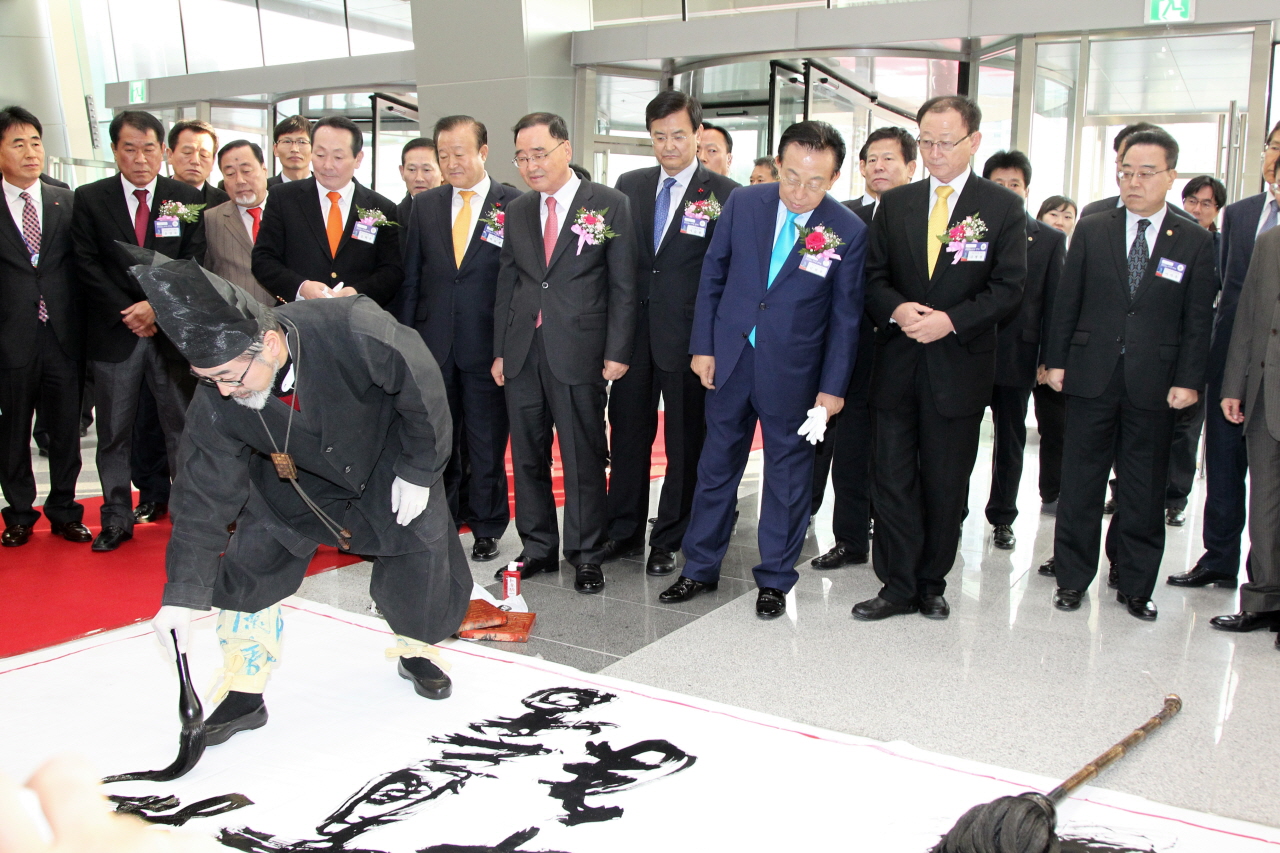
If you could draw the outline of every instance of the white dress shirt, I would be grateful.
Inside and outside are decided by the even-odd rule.
[[[862,206],[869,206],[874,207],[878,202],[878,198],[872,196],[868,193],[864,193],[861,199],[862,203]]]
[[[674,176],[668,175],[664,170],[660,170],[655,196],[655,200],[663,193],[663,184],[668,177],[674,178],[675,182],[670,189],[671,201],[662,233],[665,235],[673,220],[680,212],[680,204],[698,166],[699,162],[696,157],[691,164]]]
[[[782,228],[786,222],[786,218],[790,213],[781,200],[778,203],[778,207],[775,225],[775,229],[773,233],[773,240],[770,244],[769,251],[771,253],[774,245],[776,245],[778,239]],[[806,227],[813,210],[811,210],[797,216],[794,221],[795,226]]]
[[[1130,211],[1126,210],[1126,259],[1138,235],[1137,223],[1142,219],[1146,219],[1151,223],[1145,231],[1147,248],[1149,257],[1153,251],[1156,239],[1166,214],[1167,205],[1162,207],[1158,212],[1149,216],[1141,216]]]
[[[547,221],[547,198],[554,198],[556,202],[557,221],[561,233],[565,229],[567,220],[569,219],[573,200],[581,184],[581,179],[572,171],[569,180],[557,191],[551,195],[540,193],[540,204],[539,208],[540,224],[544,234]]]
[[[355,181],[349,181],[346,186],[337,191],[340,196],[338,204],[342,219],[344,230],[350,213],[355,186]],[[317,180],[315,185],[317,189],[323,221],[327,223],[331,202],[327,195],[330,191]]]
[[[251,242],[253,242],[253,230],[254,222],[253,218],[248,212],[249,208],[241,206],[233,200],[234,203]],[[265,195],[262,202],[254,206],[258,207],[262,212],[259,217],[264,213],[267,202],[267,198]],[[327,217],[328,201],[326,197],[325,202],[324,212]]]
[[[482,208],[489,194],[492,183],[491,179],[486,172],[482,180],[473,187],[465,189],[476,194],[471,198],[470,213],[471,219],[467,234],[465,247],[468,247],[477,225],[484,212]],[[455,223],[457,218],[463,210],[464,200],[461,194],[464,190],[454,187],[452,193],[450,221],[451,226]]]
[[[127,206],[130,224],[135,222],[139,203],[134,194],[134,190],[144,189],[149,193],[146,197],[149,208],[154,208],[155,202],[155,193],[158,177],[153,179],[147,186],[141,187],[134,185],[121,175],[121,181]]]
[[[282,183],[292,182],[295,180],[287,176],[287,174],[282,171],[279,176],[280,176]],[[312,173],[308,173],[304,178],[298,180],[304,180],[308,177],[312,177]]]
[[[971,174],[971,170],[966,168],[960,175],[945,184],[931,175],[929,179],[930,187],[930,196],[928,208],[931,213],[937,199],[937,189],[942,186],[951,186],[954,191],[946,200],[948,211],[948,223],[954,214],[957,202]]]
[[[24,192],[30,195],[42,232],[43,228],[43,220],[41,182],[38,178],[31,187],[25,190],[13,185],[6,180],[2,180],[4,196],[19,233],[23,234],[23,224],[26,201],[20,197]],[[39,246],[35,251],[39,252]]]

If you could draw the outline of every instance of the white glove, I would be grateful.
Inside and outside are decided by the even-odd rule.
[[[807,419],[798,430],[798,434],[806,439],[812,446],[823,440],[828,419],[827,410],[824,406],[817,406],[807,411]]]
[[[391,495],[391,510],[397,513],[396,522],[402,526],[407,526],[423,512],[427,505],[430,491],[429,487],[415,485],[396,477],[392,484]]]
[[[178,647],[179,651],[185,653],[187,649],[190,623],[192,619],[194,611],[190,608],[179,606],[166,605],[161,607],[152,621],[152,627],[165,650],[172,650],[173,640],[171,632],[176,633]]]

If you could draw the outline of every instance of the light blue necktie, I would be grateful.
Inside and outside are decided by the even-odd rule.
[[[1266,217],[1262,223],[1257,235],[1258,236],[1277,226],[1280,215],[1280,207],[1274,198],[1268,201],[1268,212]]]
[[[797,239],[795,223],[798,214],[788,211],[784,222],[773,247],[767,283],[767,289],[771,288],[775,279],[789,258]],[[749,341],[754,348],[756,332],[754,326],[749,336]]]
[[[658,251],[664,233],[666,229],[667,219],[671,203],[671,191],[676,182],[675,178],[667,177],[658,195],[655,209],[653,229],[653,244],[655,256]]]

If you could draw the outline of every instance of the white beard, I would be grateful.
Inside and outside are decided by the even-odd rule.
[[[265,406],[272,393],[279,370],[278,365],[273,372],[268,389],[252,392],[244,397],[232,394],[232,399],[238,404],[253,410],[261,411]],[[270,364],[263,359],[255,359],[264,363]]]

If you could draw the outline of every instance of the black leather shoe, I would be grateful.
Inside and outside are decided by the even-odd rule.
[[[1167,576],[1167,584],[1179,587],[1202,587],[1212,585],[1222,588],[1237,588],[1238,584],[1237,577],[1223,573],[1213,571],[1198,564],[1186,572]]]
[[[1150,599],[1133,596],[1128,596],[1121,592],[1117,592],[1116,600],[1120,603],[1126,605],[1128,612],[1137,618],[1147,621],[1152,621],[1157,618],[1158,612],[1154,603]]]
[[[557,557],[550,557],[539,560],[533,560],[522,554],[513,561],[521,564],[521,579],[526,580],[539,573],[546,572],[550,573],[560,571],[560,562]],[[502,575],[506,568],[505,564],[495,572],[494,581],[502,581]]]
[[[646,574],[653,576],[667,576],[676,570],[676,557],[674,552],[659,548],[652,547],[646,565]]]
[[[396,669],[401,677],[413,682],[415,692],[422,697],[435,700],[447,699],[452,693],[451,679],[433,662],[426,658],[401,658]]]
[[[168,508],[167,503],[157,502],[145,502],[139,504],[134,511],[135,523],[150,523],[158,521],[168,515]]]
[[[756,615],[763,619],[774,619],[785,613],[786,606],[785,601],[785,594],[775,588],[760,588],[756,605]]]
[[[715,591],[718,587],[718,582],[703,583],[681,575],[673,585],[659,595],[659,600],[664,603],[685,602],[704,591]]]
[[[51,532],[56,536],[60,536],[67,541],[80,544],[88,543],[93,540],[93,535],[82,522],[69,522],[64,524],[51,523]]]
[[[6,527],[2,535],[0,535],[0,544],[4,547],[18,547],[26,544],[29,540],[32,534],[32,527],[27,525],[12,525]]]
[[[1066,611],[1074,611],[1080,608],[1084,593],[1083,591],[1064,588],[1058,588],[1055,592],[1053,599],[1053,604],[1055,608]]]
[[[1165,521],[1167,526],[1182,527],[1185,523],[1185,510],[1169,508],[1166,510]]]
[[[1051,577],[1056,575],[1055,557],[1052,556],[1039,566],[1038,571],[1039,575],[1049,576]]]
[[[124,542],[132,538],[132,533],[114,525],[105,527],[94,540],[91,549],[96,552],[107,552],[115,550]]]
[[[641,555],[644,549],[643,537],[625,541],[609,539],[604,543],[602,562],[611,562],[623,558]]]
[[[892,616],[909,614],[918,612],[919,608],[916,602],[903,605],[899,605],[877,596],[877,597],[855,604],[852,610],[853,617],[863,621],[878,621]]]
[[[268,720],[268,713],[264,703],[254,710],[226,722],[213,724],[207,724],[205,729],[207,746],[217,745],[225,742],[238,732],[257,729],[265,726]]]
[[[1107,582],[1110,589],[1117,589],[1119,586],[1119,569],[1115,563],[1110,563]]]
[[[473,547],[471,554],[471,559],[476,561],[483,562],[491,560],[498,556],[499,551],[496,538],[492,537],[481,537],[477,536],[474,540]]]
[[[838,542],[828,552],[811,560],[811,566],[818,569],[836,569],[847,565],[864,564],[868,562],[868,554],[864,552],[859,552],[842,542]]]
[[[996,548],[1004,550],[1010,550],[1014,548],[1016,541],[1011,525],[1005,524],[996,524],[993,529],[993,543]]]
[[[592,594],[600,592],[605,587],[605,578],[601,567],[596,564],[582,564],[576,568],[574,586],[575,591],[585,594]]]
[[[1278,623],[1277,614],[1272,612],[1257,612],[1243,611],[1239,613],[1214,617],[1210,619],[1211,626],[1219,630],[1233,632],[1249,632],[1262,628],[1272,628]]]
[[[920,595],[919,611],[924,617],[937,620],[947,619],[950,614],[949,605],[943,595]]]
[[[1103,511],[1103,515],[1110,515],[1115,513],[1116,509],[1116,502],[1114,498],[1108,498],[1104,504]]]

